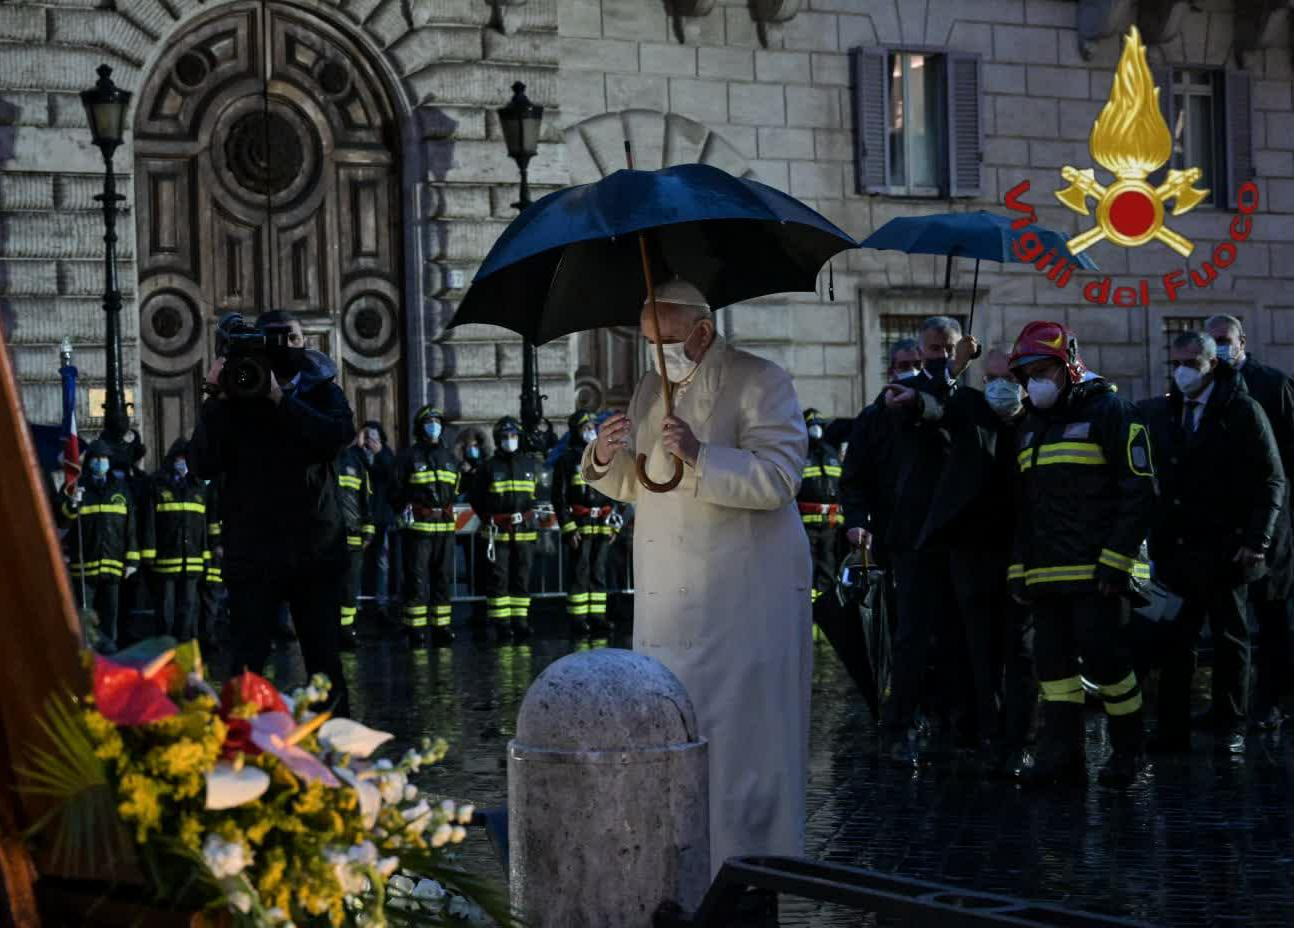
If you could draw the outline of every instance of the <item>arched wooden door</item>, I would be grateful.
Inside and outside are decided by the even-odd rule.
[[[396,115],[381,80],[356,44],[321,19],[296,8],[260,2],[225,5],[172,40],[139,95],[135,120],[135,189],[142,370],[141,411],[152,462],[177,437],[191,435],[201,398],[200,383],[212,358],[211,333],[218,316],[234,309],[250,316],[269,308],[288,308],[301,316],[309,344],[333,357],[358,422],[377,418],[396,436],[403,407],[400,367],[403,345],[399,146]]]

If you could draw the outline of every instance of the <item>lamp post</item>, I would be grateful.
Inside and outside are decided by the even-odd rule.
[[[120,319],[122,303],[117,274],[116,249],[116,221],[119,202],[125,198],[117,193],[113,162],[113,155],[123,139],[126,114],[132,94],[116,86],[111,79],[111,67],[102,64],[97,70],[99,79],[95,86],[80,95],[88,117],[94,145],[100,149],[105,165],[103,193],[94,198],[103,204],[105,232],[105,264],[104,309],[106,317],[106,365],[107,395],[104,412],[104,428],[101,437],[111,446],[114,466],[128,471],[130,463],[125,444],[129,423],[124,393]]]
[[[511,86],[514,94],[510,102],[497,110],[508,154],[518,165],[520,176],[519,199],[513,206],[522,212],[531,205],[528,182],[528,164],[537,152],[544,107],[532,103],[525,95],[525,83],[517,82]],[[523,369],[520,417],[524,434],[523,438],[530,451],[541,452],[548,450],[539,428],[544,419],[542,402],[546,397],[540,393],[536,346],[526,337],[523,344]]]

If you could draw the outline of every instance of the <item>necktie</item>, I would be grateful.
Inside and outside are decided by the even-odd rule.
[[[1197,413],[1201,404],[1198,400],[1186,400],[1183,426],[1186,431],[1193,432],[1196,430],[1197,422]]]

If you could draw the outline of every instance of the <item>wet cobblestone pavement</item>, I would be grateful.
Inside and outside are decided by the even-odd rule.
[[[877,760],[873,747],[876,728],[829,646],[817,644],[809,790],[808,853],[811,857],[1170,926],[1294,925],[1294,806],[1291,802],[1294,756],[1287,746],[1253,737],[1244,762],[1213,757],[1209,738],[1197,734],[1195,756],[1157,762],[1150,779],[1121,796],[1097,786],[1026,794],[1009,784],[982,782],[942,766],[909,772]],[[506,747],[527,684],[549,664],[577,647],[561,637],[540,636],[525,645],[490,646],[462,634],[451,649],[414,651],[393,642],[365,642],[345,660],[355,716],[371,725],[397,733],[399,750],[425,733],[446,737],[453,747],[448,760],[425,776],[424,788],[487,808],[502,804],[506,796]],[[847,909],[784,898],[779,923],[786,928],[876,925],[877,920]],[[501,876],[497,858],[481,829],[463,847],[467,860]],[[291,678],[301,675],[299,660],[277,670]],[[1093,768],[1105,757],[1103,746],[1088,752]],[[1088,727],[1095,744],[1102,726],[1094,714]]]

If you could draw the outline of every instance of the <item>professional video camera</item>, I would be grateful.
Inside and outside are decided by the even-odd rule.
[[[274,327],[264,331],[249,323],[237,312],[224,315],[218,322],[215,335],[215,352],[217,357],[223,357],[225,362],[219,378],[220,388],[226,396],[238,399],[249,399],[268,395],[275,355],[288,352],[290,332],[286,327]]]

